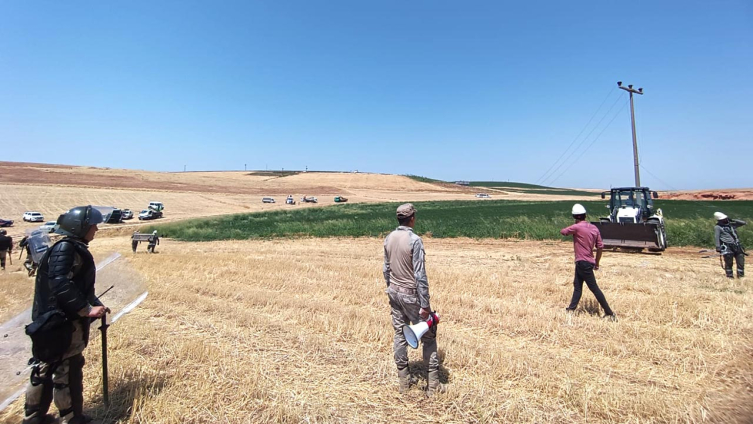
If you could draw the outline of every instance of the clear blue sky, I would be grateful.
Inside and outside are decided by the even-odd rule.
[[[616,89],[618,79],[645,90],[635,101],[643,184],[659,189],[752,187],[753,178],[753,4],[750,0],[732,1],[531,2],[433,1],[148,1],[4,1],[0,3],[0,160],[42,162],[169,171],[192,170],[274,169],[351,170],[420,175],[443,179],[537,181],[558,186],[599,187],[633,184],[632,144],[626,92]],[[556,162],[565,152],[566,165]]]

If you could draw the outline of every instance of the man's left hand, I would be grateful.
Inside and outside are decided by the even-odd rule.
[[[424,320],[428,319],[430,315],[430,310],[422,308],[421,308],[419,312],[420,317]]]

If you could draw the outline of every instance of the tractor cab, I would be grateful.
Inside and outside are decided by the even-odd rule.
[[[621,222],[637,223],[647,221],[654,213],[653,198],[658,198],[657,191],[652,191],[646,187],[625,187],[621,188],[613,188],[610,192],[610,201],[607,207],[610,211],[609,218],[601,218],[606,219],[610,222],[623,223]],[[602,200],[606,197],[606,192],[601,193]]]

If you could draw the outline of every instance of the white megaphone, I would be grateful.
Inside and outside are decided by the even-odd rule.
[[[413,325],[405,325],[403,328],[403,333],[408,345],[412,348],[416,349],[422,336],[428,331],[431,326],[439,323],[441,317],[436,313],[430,313],[429,319],[425,320]]]

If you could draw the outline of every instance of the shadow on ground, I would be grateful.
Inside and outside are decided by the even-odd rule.
[[[118,381],[111,381],[109,395],[110,405],[106,406],[102,396],[91,400],[87,408],[84,413],[98,420],[103,424],[109,424],[120,422],[127,421],[133,412],[132,408],[134,404],[134,400],[140,396],[153,396],[159,393],[167,385],[165,379],[161,377],[147,376],[142,374],[138,376],[131,372],[124,375],[122,379],[118,379]]]

